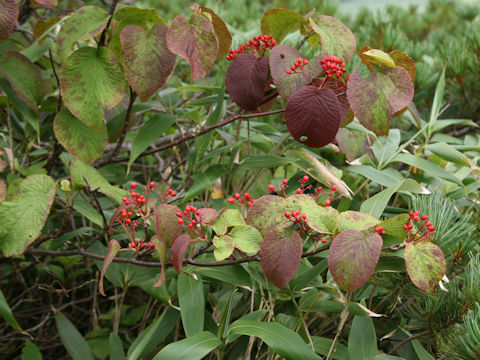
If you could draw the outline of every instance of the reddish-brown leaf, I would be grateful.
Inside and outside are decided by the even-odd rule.
[[[161,267],[161,273],[159,278],[155,284],[154,283],[153,287],[158,287],[162,286],[165,280],[165,266],[167,258],[167,246],[165,242],[157,235],[156,235],[152,237],[151,242],[155,245],[155,249],[156,251],[162,266]]]
[[[279,288],[283,288],[294,276],[300,264],[302,251],[302,241],[300,235],[295,231],[283,228],[275,228],[267,232],[261,245],[260,256],[262,268],[267,278]]]
[[[185,251],[192,240],[188,234],[183,234],[176,238],[172,245],[171,249],[171,253],[170,255],[172,264],[177,272],[180,273],[183,265],[184,255]]]
[[[99,293],[104,296],[106,296],[104,290],[103,286],[103,282],[104,276],[109,266],[113,260],[120,249],[121,247],[118,241],[114,239],[113,239],[109,241],[107,254],[105,256],[104,262],[101,271],[99,282]]]
[[[0,0],[0,42],[6,39],[14,29],[17,21],[18,13],[18,8],[16,0]]]
[[[218,42],[218,50],[217,59],[226,56],[229,52],[230,47],[232,42],[232,36],[225,23],[212,9],[200,5],[199,10],[203,12],[208,13],[211,18],[212,23]]]
[[[175,213],[182,211],[177,207],[178,206],[165,204],[162,204],[155,208],[154,209],[154,218],[156,233],[165,244],[170,247],[174,241],[181,234],[183,226],[178,223],[178,218]]]
[[[264,96],[264,90],[268,72],[268,57],[257,58],[254,54],[249,53],[240,55],[232,61],[227,71],[225,80],[226,84],[226,88],[229,93],[232,100],[241,108],[248,111],[256,110]]]
[[[202,225],[213,225],[218,215],[218,211],[212,208],[201,208],[197,211],[201,214],[197,216],[198,219]]]

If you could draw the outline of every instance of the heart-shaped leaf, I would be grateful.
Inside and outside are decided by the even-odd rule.
[[[310,147],[322,147],[333,141],[341,123],[340,110],[338,101],[333,91],[327,88],[318,89],[313,86],[304,86],[296,91],[288,100],[285,110],[285,120],[289,131],[296,140]]]
[[[0,0],[0,42],[6,39],[14,29],[17,22],[18,12],[18,6],[16,0]]]
[[[232,100],[241,108],[248,111],[256,110],[264,96],[265,83],[268,75],[268,57],[257,58],[254,54],[249,53],[247,54],[242,54],[235,58],[230,65],[227,71],[225,80],[226,84],[226,88],[229,93]]]
[[[375,67],[373,73],[366,79],[360,76],[359,69],[355,70],[348,81],[347,92],[347,98],[356,116],[365,127],[379,135],[387,135],[389,131],[391,119],[395,113],[406,107],[413,100],[414,90],[412,80],[408,72],[403,67],[395,66],[394,67],[382,68]]]
[[[428,292],[433,292],[445,274],[446,270],[446,263],[444,255],[441,249],[436,245],[430,242],[420,242],[418,243],[407,243],[404,254],[405,261],[408,273],[410,278],[415,285],[421,289]]]
[[[409,74],[412,80],[413,81],[414,81],[416,73],[416,68],[413,60],[407,55],[400,51],[395,50],[388,53],[388,54],[394,61],[396,66],[399,66],[404,68]]]
[[[136,25],[127,25],[121,32],[120,39],[122,47],[123,65],[128,83],[139,96],[142,101],[146,101],[152,95],[164,84],[173,70],[176,56],[168,50],[166,43],[167,26],[156,24],[149,33],[141,27]]]
[[[210,20],[205,16],[201,14],[194,14],[188,19],[182,14],[178,15],[172,22],[167,32],[166,38],[168,46],[171,52],[180,56],[190,63],[192,77],[194,81],[198,81],[207,75],[212,67],[217,57],[218,49],[217,39],[216,39],[213,26]]]
[[[54,122],[54,130],[56,138],[69,153],[85,162],[89,163],[101,156],[104,151],[108,141],[108,136],[105,123],[101,132],[86,125],[74,116],[64,107],[56,116]]]
[[[227,55],[229,51],[232,41],[232,36],[227,26],[223,20],[211,9],[203,6],[198,6],[199,10],[208,14],[207,17],[210,17],[217,38],[218,44],[218,50],[217,59],[221,58]],[[192,5],[195,9],[196,4]]]
[[[63,101],[72,114],[88,126],[100,131],[103,129],[104,117],[104,109],[113,107],[121,101],[124,95],[126,84],[121,66],[116,57],[111,50],[105,47],[94,48],[86,46],[81,48],[70,55],[63,65],[60,72],[60,85]]]
[[[162,204],[154,209],[154,218],[156,234],[160,239],[166,243],[167,247],[170,247],[176,238],[181,235],[183,226],[178,223],[178,218],[175,213],[182,211],[176,206],[167,204]]]
[[[285,38],[285,36],[289,33],[299,29],[301,24],[307,22],[302,15],[292,10],[284,8],[274,8],[276,9],[271,9],[264,13],[261,22],[261,34],[271,34],[278,44]]]
[[[284,99],[288,99],[295,91],[310,83],[305,75],[301,73],[287,74],[286,70],[292,66],[298,58],[305,58],[303,54],[296,49],[289,46],[281,45],[277,45],[272,49],[269,61],[270,68],[273,80],[279,93]],[[312,60],[303,68],[308,77],[313,80],[317,76],[323,71],[320,62],[321,57],[317,57]]]
[[[339,214],[339,222],[337,231],[340,232],[352,229],[362,231],[368,230],[379,223],[379,220],[368,214],[363,213],[355,211],[348,210]]]
[[[283,228],[274,228],[266,233],[260,251],[260,256],[262,268],[267,278],[279,288],[283,288],[294,276],[300,264],[302,252],[302,241],[300,235],[296,232],[292,230]]]
[[[364,285],[373,274],[380,255],[383,242],[381,236],[375,233],[366,235],[358,230],[347,230],[342,232],[334,238],[330,247],[328,259],[329,268],[334,279],[341,288],[346,291],[352,291],[357,289]]]

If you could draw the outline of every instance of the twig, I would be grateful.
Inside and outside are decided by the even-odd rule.
[[[430,331],[432,330],[427,330],[410,337],[403,340],[399,343],[391,350],[386,354],[391,355],[393,354],[401,347],[407,343],[413,340],[420,338],[420,337],[429,336],[433,335],[434,334]]]
[[[130,87],[130,97],[128,106],[126,114],[125,121],[120,137],[114,150],[109,157],[108,161],[113,159],[119,153],[121,149],[127,133],[130,128],[132,124],[131,123],[132,116],[131,115],[133,105],[137,96],[137,95]]]
[[[104,227],[107,226],[108,222],[107,221],[104,213],[99,202],[97,195],[98,188],[96,189],[92,189],[84,175],[83,178],[87,186],[87,192],[93,200],[94,201],[98,211],[102,217],[104,223]]]
[[[349,312],[348,309],[348,305],[352,295],[352,292],[349,292],[342,312],[340,318],[340,322],[337,329],[336,334],[328,353],[326,360],[329,360],[335,351],[336,349],[336,345],[339,337],[348,317]]]
[[[61,94],[60,83],[59,78],[55,69],[55,65],[53,59],[51,48],[49,46],[49,58],[52,70],[53,73],[56,80],[59,93],[59,97],[57,103],[57,113],[60,112],[61,108],[62,98]]]
[[[105,45],[106,35],[107,32],[112,20],[115,9],[119,1],[120,0],[113,0],[110,8],[109,13],[110,16],[106,26],[102,33],[98,44],[99,46],[103,46]]]

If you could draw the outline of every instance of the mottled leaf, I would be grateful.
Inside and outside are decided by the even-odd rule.
[[[248,212],[246,220],[246,223],[255,227],[261,234],[263,237],[271,229],[276,227],[283,223],[287,227],[290,223],[285,220],[284,213],[286,204],[286,200],[280,197],[272,195],[265,195],[256,200]]]
[[[49,29],[60,21],[60,17],[56,16],[46,20],[40,19],[36,21],[33,27],[33,33],[35,38],[38,39]],[[46,37],[43,37],[39,42],[40,46],[46,39]]]
[[[405,261],[408,273],[410,278],[415,285],[421,289],[428,292],[433,292],[436,288],[439,282],[445,274],[446,270],[446,263],[444,255],[441,249],[436,245],[430,242],[420,242],[418,243],[407,243],[404,254]]]
[[[356,40],[354,35],[349,28],[344,25],[341,21],[333,17],[326,15],[321,15],[317,17],[316,23],[313,19],[309,18],[310,26],[319,38],[320,39],[313,38],[308,41],[312,44],[320,40],[321,44],[322,52],[327,54],[339,56],[345,64],[349,62],[355,53],[356,47]]]
[[[21,99],[38,115],[38,107],[43,97],[45,91],[42,87],[44,83],[40,73],[40,69],[27,58],[19,53],[10,50],[5,56],[0,57],[0,74],[6,78],[19,98]]]
[[[0,203],[4,201],[6,197],[7,191],[6,185],[4,181],[0,179]]]
[[[74,44],[79,41],[85,41],[95,37],[103,31],[107,25],[109,18],[109,16],[105,10],[97,6],[87,5],[76,10],[73,15],[64,22],[60,31],[56,39],[57,47],[57,53],[61,61],[63,62],[71,51]]]
[[[351,229],[360,231],[364,231],[369,229],[378,224],[379,220],[368,214],[362,213],[356,211],[352,211],[348,210],[339,214],[339,220],[337,232],[341,232],[345,230],[349,230]]]
[[[126,84],[121,66],[112,51],[105,47],[101,47],[97,49],[92,47],[82,47],[69,56],[62,66],[60,73],[60,86],[62,94],[62,98],[71,113],[87,125],[100,131],[102,130],[104,121],[104,110],[112,108],[121,101],[125,93]]]
[[[212,9],[203,6],[199,6],[199,10],[202,12],[208,13],[208,15],[211,19],[215,33],[218,43],[218,50],[217,59],[226,56],[229,52],[230,47],[232,42],[232,36],[225,23]]]
[[[338,212],[335,208],[328,206],[323,207],[323,206],[318,205],[314,202],[306,202],[302,208],[301,212],[307,215],[306,224],[307,222],[308,226],[317,232],[322,233],[335,233],[339,223],[339,217]]]
[[[171,253],[170,255],[172,264],[177,272],[180,273],[183,265],[184,255],[185,251],[192,240],[188,234],[183,234],[176,238],[172,245],[171,249]]]
[[[14,29],[17,22],[18,12],[17,0],[0,0],[0,42],[8,38],[10,34]]]
[[[108,248],[107,253],[105,257],[101,271],[99,282],[99,293],[104,296],[106,296],[105,292],[104,291],[103,282],[104,276],[106,271],[118,252],[120,250],[121,246],[117,240],[113,239],[108,242]]]
[[[349,122],[353,121],[353,116],[349,120],[349,115],[353,115],[353,113],[345,93],[346,87],[345,83],[339,80],[332,77],[329,77],[323,86],[332,90],[336,96],[340,109],[340,119],[341,117],[340,123],[342,127],[346,126]],[[317,78],[315,82],[321,82]]]
[[[183,14],[179,14],[172,22],[167,32],[166,36],[168,47],[170,51],[182,57],[190,63],[192,77],[194,81],[198,81],[207,75],[215,62],[218,52],[217,40],[215,36],[213,25],[207,17],[201,14],[193,14],[188,20]]]
[[[201,208],[197,210],[197,211],[201,214],[197,215],[197,220],[203,225],[213,225],[218,215],[218,211],[212,208]]]
[[[44,7],[49,9],[53,8],[57,6],[57,0],[34,0],[34,2]]]
[[[213,243],[215,247],[214,252],[214,256],[217,261],[219,261],[223,260],[227,258],[232,254],[235,247],[234,241],[230,236],[226,235],[222,235],[214,237],[213,242]]]
[[[305,75],[300,73],[291,74],[287,74],[286,70],[292,66],[298,58],[306,58],[303,54],[296,49],[289,46],[281,45],[277,45],[272,50],[269,59],[270,68],[273,80],[279,93],[284,99],[288,99],[295,91],[310,83]],[[323,71],[319,61],[321,57],[317,57],[312,60],[303,69],[310,79],[313,79]]]
[[[288,100],[285,110],[285,120],[289,131],[296,140],[310,147],[322,147],[333,141],[341,123],[339,102],[332,90],[325,88],[319,90],[313,86],[304,86],[296,91]]]
[[[232,100],[242,109],[250,111],[256,110],[264,96],[264,90],[268,72],[268,57],[257,58],[254,54],[249,53],[247,54],[241,54],[232,61],[227,71],[225,80],[226,88],[229,93]]]
[[[345,156],[348,161],[352,161],[359,158],[365,154],[371,153],[371,147],[367,138],[367,136],[364,132],[352,130],[344,128],[340,128],[336,135],[336,141],[341,151]]]
[[[347,230],[342,232],[334,238],[330,247],[328,261],[330,270],[334,279],[341,288],[346,291],[352,291],[357,289],[364,285],[373,274],[380,255],[383,242],[381,236],[375,233],[365,235],[365,234],[357,230]]]
[[[157,207],[154,210],[155,215],[154,218],[156,233],[166,244],[169,248],[175,240],[182,234],[183,225],[178,223],[178,218],[175,213],[182,211],[175,205],[162,204]]]
[[[56,188],[56,184],[49,176],[43,175],[32,175],[23,180],[16,195],[9,201],[3,201],[0,205],[0,217],[2,220],[0,223],[0,248],[5,256],[10,256],[22,254],[31,243],[37,239],[48,217],[55,193]]]
[[[278,44],[284,39],[287,34],[296,30],[299,29],[301,24],[306,22],[302,15],[292,10],[284,8],[274,8],[276,9],[271,9],[264,13],[261,22],[261,30],[262,34],[272,35]]]
[[[69,153],[85,162],[89,163],[98,158],[103,154],[108,141],[108,136],[106,126],[103,122],[102,131],[98,131],[85,125],[84,123],[75,117],[64,107],[56,116],[54,120],[54,130],[56,138]]]
[[[122,47],[123,65],[128,83],[139,96],[142,101],[145,101],[159,89],[166,81],[173,70],[176,56],[168,50],[165,38],[167,26],[156,24],[149,33],[141,27],[136,25],[127,25],[122,31],[120,37]]]
[[[257,253],[260,249],[260,244],[262,243],[263,239],[259,231],[255,227],[248,225],[236,225],[228,235],[233,239],[235,247],[243,252],[248,253]]]
[[[414,91],[413,84],[409,74],[404,68],[397,66],[388,68],[376,68],[372,74],[366,79],[360,76],[359,69],[355,70],[348,81],[347,92],[347,98],[356,116],[365,127],[379,135],[387,135],[389,131],[391,119],[397,111],[399,111],[406,107],[413,99]]]
[[[274,284],[281,289],[292,279],[296,272],[300,263],[302,252],[302,241],[300,235],[295,231],[289,229],[275,228],[267,232],[261,245],[260,255],[261,265],[266,277]]]
[[[400,51],[395,50],[388,53],[388,54],[394,61],[396,66],[399,66],[404,68],[409,74],[412,80],[413,81],[414,81],[416,73],[416,68],[413,60],[408,56]]]
[[[87,179],[88,183],[92,189],[98,188],[98,191],[102,193],[115,199],[118,203],[122,203],[122,197],[129,195],[128,191],[115,186],[112,186],[96,169],[89,165],[78,159],[74,158],[70,164],[70,173],[71,179],[74,184],[74,187],[84,187],[88,185],[85,182],[84,177]]]
[[[7,162],[1,159],[0,160],[0,172],[2,172],[6,169],[8,165]],[[1,149],[0,151],[0,156],[1,154]]]

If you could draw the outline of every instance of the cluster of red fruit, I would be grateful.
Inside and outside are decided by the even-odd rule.
[[[155,248],[155,244],[154,244],[150,242],[144,243],[144,241],[145,240],[141,239],[137,241],[137,243],[134,241],[131,242],[130,245],[129,245],[132,250],[136,251],[140,250],[144,248],[151,248],[151,249]]]
[[[408,223],[403,225],[403,228],[407,231],[407,235],[406,242],[418,242],[422,240],[430,240],[436,229],[431,223],[428,215],[420,215],[418,210],[409,212],[409,219]],[[417,223],[419,224],[415,227],[419,227],[415,233],[412,230],[414,227],[413,223]]]
[[[188,229],[192,229],[195,225],[199,223],[199,221],[198,220],[193,218],[193,216],[197,217],[201,215],[201,214],[195,206],[190,205],[186,205],[185,209],[182,214],[182,212],[177,212],[176,215],[178,218],[178,223],[186,225]],[[184,220],[184,216],[185,214],[185,218]]]
[[[299,67],[303,73],[304,69],[304,66],[309,64],[307,63],[309,63],[307,59],[298,58],[295,62],[294,65],[291,66],[291,68],[286,70],[287,75],[288,74],[292,74],[297,72],[296,71]]]
[[[240,193],[236,193],[235,192],[234,197],[231,197],[226,201],[231,204],[236,204],[240,206],[246,203],[248,206],[252,206],[255,201],[248,192],[243,194],[243,199],[240,198],[242,197]]]
[[[374,229],[374,230],[377,234],[381,235],[385,235],[386,234],[386,230],[384,230],[382,226],[379,226]]]
[[[343,62],[339,57],[335,56],[328,56],[324,58],[323,58],[320,63],[327,76],[328,77],[333,75],[334,74],[338,78],[339,78],[345,74],[346,70],[343,63]]]
[[[225,58],[228,60],[234,60],[238,55],[243,53],[250,52],[255,54],[256,52],[259,56],[263,56],[266,50],[272,48],[276,45],[276,41],[274,40],[272,35],[258,35],[253,38],[247,42],[241,45],[238,49],[234,49],[230,50],[230,54]]]
[[[307,215],[305,214],[301,214],[300,216],[300,210],[297,209],[291,212],[285,212],[284,214],[287,219],[295,223],[301,223],[301,222],[306,220],[307,219]]]

